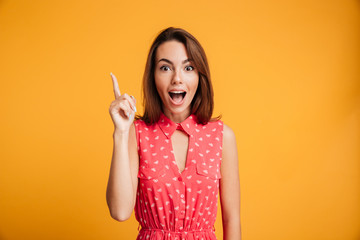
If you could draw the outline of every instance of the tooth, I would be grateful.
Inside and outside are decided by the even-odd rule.
[[[171,93],[175,93],[176,94],[180,93],[184,93],[184,91],[171,91]]]

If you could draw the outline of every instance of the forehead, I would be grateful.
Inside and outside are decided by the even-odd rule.
[[[186,49],[183,43],[180,42],[175,40],[171,40],[165,42],[158,46],[156,53],[156,59],[157,61],[162,58],[165,58],[171,61],[182,61],[188,58]]]

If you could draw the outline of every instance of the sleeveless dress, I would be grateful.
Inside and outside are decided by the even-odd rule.
[[[197,123],[195,115],[191,115],[181,123],[174,123],[162,113],[159,121],[152,125],[146,125],[144,121],[138,120],[134,121],[139,157],[138,186],[135,207],[135,217],[141,227],[136,240],[216,240],[214,224],[216,219],[218,201],[219,179],[221,178],[220,169],[222,150],[223,122],[219,120],[203,125]],[[181,173],[177,165],[172,148],[171,137],[173,133],[177,129],[185,132],[189,137],[189,143],[185,168]]]

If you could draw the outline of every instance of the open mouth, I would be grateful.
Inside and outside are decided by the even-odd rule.
[[[169,92],[169,94],[171,98],[175,103],[179,103],[182,102],[182,101],[184,98],[186,94],[186,92],[184,91],[171,91],[173,92]]]

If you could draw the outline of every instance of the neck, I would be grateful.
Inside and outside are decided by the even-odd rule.
[[[189,109],[186,111],[179,113],[175,113],[171,112],[166,109],[163,112],[166,117],[168,118],[172,121],[176,123],[180,123],[187,119],[191,114],[190,113],[190,109]]]

